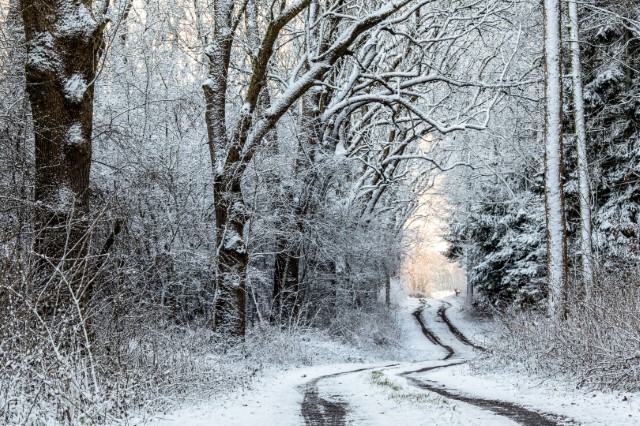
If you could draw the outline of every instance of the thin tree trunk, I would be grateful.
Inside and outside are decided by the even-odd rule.
[[[390,308],[391,302],[391,275],[388,267],[386,263],[384,261],[382,265],[385,278],[385,304],[387,308]]]
[[[563,185],[563,176],[562,111],[561,58],[560,0],[544,0],[543,7],[544,12],[545,98],[545,127],[544,131],[545,151],[545,193],[547,248],[547,277],[549,289],[549,311],[556,319],[561,320],[566,318],[566,276],[566,230]]]
[[[570,35],[571,41],[573,92],[574,114],[577,143],[579,186],[580,208],[580,225],[582,261],[582,268],[585,298],[589,300],[593,284],[594,274],[593,263],[590,196],[586,133],[581,63],[581,51],[579,41],[579,23],[578,8],[576,0],[569,0]]]
[[[90,290],[78,288],[82,262],[86,258],[89,205],[89,178],[92,152],[91,139],[93,120],[93,105],[94,83],[104,27],[93,18],[90,0],[72,1],[21,0],[21,8],[27,46],[26,75],[26,89],[30,101],[35,135],[35,199],[37,204],[35,252],[37,257],[38,280],[50,287],[44,290],[43,311],[50,311],[53,297],[60,290],[55,283],[65,282],[55,274],[63,274],[78,298],[88,301]]]
[[[282,251],[277,254],[275,263],[274,272],[273,304],[272,313],[272,321],[280,325],[292,323],[298,316],[301,298],[299,296],[299,270],[300,260],[295,250],[290,250],[282,246]],[[286,244],[286,240],[281,242]]]

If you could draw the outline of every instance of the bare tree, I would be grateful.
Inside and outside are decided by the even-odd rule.
[[[214,196],[215,200],[218,254],[217,258],[216,295],[214,328],[222,334],[230,336],[243,336],[245,328],[246,274],[248,255],[244,238],[244,229],[247,220],[241,187],[242,176],[256,149],[262,142],[266,135],[301,97],[329,72],[339,59],[351,53],[349,49],[360,36],[409,4],[412,0],[400,0],[389,3],[355,20],[344,18],[349,22],[326,51],[318,55],[309,51],[291,74],[288,86],[266,111],[256,118],[256,112],[261,93],[267,82],[268,65],[274,53],[274,47],[283,28],[298,16],[311,4],[311,0],[300,0],[287,6],[285,2],[268,9],[264,31],[251,70],[241,109],[235,124],[230,124],[225,111],[227,100],[227,81],[234,39],[245,4],[223,1],[215,2],[212,12],[213,20],[213,29],[209,43],[205,49],[209,68],[209,78],[204,86],[207,109],[206,117],[214,176]],[[319,15],[318,19],[324,19],[325,15]],[[418,4],[428,3],[424,0]]]
[[[549,306],[551,314],[558,319],[566,318],[567,278],[567,261],[566,228],[563,183],[562,103],[561,46],[561,33],[560,29],[561,11],[559,0],[545,0],[543,4],[545,74],[545,124],[544,131],[545,153],[545,194],[547,229],[547,267],[549,294]]]
[[[572,72],[574,117],[577,147],[579,186],[580,220],[580,229],[582,274],[585,296],[588,300],[593,285],[594,275],[592,244],[591,215],[589,168],[588,164],[586,127],[582,75],[578,6],[576,0],[568,0],[570,27],[570,37]]]

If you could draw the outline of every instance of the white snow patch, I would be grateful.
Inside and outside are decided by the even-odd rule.
[[[42,32],[40,33],[36,33],[33,39],[27,44],[27,65],[36,69],[43,70],[55,70],[59,64],[59,59],[54,49],[54,41],[52,35],[48,32]]]
[[[532,377],[513,371],[504,370],[492,373],[486,372],[479,375],[468,364],[441,370],[434,370],[423,377],[464,393],[486,398],[506,401],[526,407],[533,407],[537,410],[566,416],[584,425],[637,425],[640,414],[640,400],[632,393],[621,394],[601,392],[583,392],[559,381]]]
[[[218,47],[216,45],[212,44],[209,44],[204,47],[203,51],[205,55],[210,56],[216,55],[219,51]]]
[[[218,157],[217,159],[216,157],[216,163],[215,170],[216,176],[221,176],[224,174],[224,170],[225,168],[223,159]]]
[[[225,241],[224,248],[227,250],[233,250],[239,253],[244,253],[245,249],[244,248],[244,243],[242,238],[238,234],[234,232],[230,232],[228,236]]]
[[[63,13],[61,18],[56,27],[56,33],[69,37],[79,37],[77,36],[88,38],[94,34],[98,25],[87,6],[81,2],[64,2],[68,4],[63,7]]]
[[[396,376],[395,373],[406,369],[413,370],[416,366],[403,365],[397,371],[384,369],[376,370],[383,374],[381,378],[385,383],[392,383],[394,387],[374,383],[371,370],[351,376],[338,377],[320,383],[319,391],[323,398],[331,400],[333,395],[339,395],[339,399],[348,401],[347,424],[379,426],[394,425],[458,425],[462,426],[473,425],[516,425],[517,423],[488,411],[482,410],[476,407],[421,390],[410,385],[406,379]],[[436,365],[441,363],[428,363],[427,365]]]
[[[65,96],[70,100],[74,102],[80,102],[83,98],[86,92],[88,85],[86,81],[82,75],[78,73],[74,73],[66,82],[64,88]]]
[[[76,145],[80,144],[84,142],[84,137],[82,133],[82,126],[78,123],[74,123],[69,129],[67,133],[66,142],[71,145]]]
[[[217,86],[213,80],[214,79],[208,78],[202,83],[202,86],[204,86],[208,87],[212,89],[215,89]]]

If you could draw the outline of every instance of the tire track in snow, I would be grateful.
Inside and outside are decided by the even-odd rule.
[[[454,325],[446,315],[446,311],[451,305],[447,302],[446,302],[449,306],[442,305],[437,312],[438,315],[447,326],[452,334],[462,343],[469,346],[481,351],[486,350],[481,346],[477,345],[473,343]]]
[[[330,400],[320,397],[319,393],[318,384],[320,381],[345,375],[381,368],[390,368],[398,365],[398,363],[381,367],[373,367],[363,368],[321,376],[306,383],[304,387],[304,397],[301,406],[301,413],[305,421],[305,425],[322,426],[334,426],[346,425],[346,418],[348,411],[348,404],[340,399],[337,395],[331,397],[335,400]]]
[[[320,397],[317,383],[321,380],[337,376],[335,375],[322,376],[307,383],[303,401],[301,407],[301,412],[306,425],[346,425],[347,403],[341,400],[331,401]],[[359,371],[355,369],[353,372]]]
[[[498,400],[476,397],[458,392],[432,381],[422,381],[408,375],[423,373],[437,369],[452,367],[466,363],[466,361],[462,361],[436,366],[427,367],[412,371],[401,373],[400,376],[404,377],[414,386],[440,395],[446,398],[466,403],[508,418],[526,426],[554,426],[576,424],[576,422],[563,416],[531,410],[516,404]],[[431,341],[451,351],[443,360],[449,359],[454,353],[453,349],[441,343],[438,337],[427,328],[421,315],[424,308],[422,306],[413,313],[426,337]],[[468,340],[451,322],[446,315],[447,308],[443,305],[438,311],[438,315],[448,326],[453,335],[462,342],[471,346],[479,348]]]
[[[421,328],[422,332],[432,343],[441,347],[447,351],[447,355],[442,360],[447,360],[454,356],[455,352],[452,347],[444,344],[426,325],[422,317],[422,313],[424,309],[424,303],[421,299],[421,306],[413,312],[413,315],[419,324]]]

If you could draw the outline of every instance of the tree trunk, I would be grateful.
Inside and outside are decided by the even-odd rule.
[[[283,245],[282,249],[276,256],[274,271],[273,304],[272,311],[272,322],[282,325],[287,324],[291,324],[297,317],[300,311],[299,282],[299,267],[300,259],[296,250],[287,249],[286,245],[286,241],[282,240]]]
[[[59,290],[56,283],[67,282],[70,286],[62,291],[73,290],[75,298],[86,301],[90,294],[89,290],[78,288],[82,262],[86,256],[89,206],[89,180],[92,150],[91,139],[93,120],[93,93],[104,25],[96,22],[92,16],[90,0],[73,1],[21,0],[21,7],[27,47],[26,72],[26,89],[31,104],[35,141],[35,198],[37,205],[35,250],[38,280],[52,287],[44,291],[43,307],[50,312],[53,297]],[[55,274],[65,275],[65,280]]]
[[[227,81],[233,38],[233,14],[234,2],[214,2],[215,20],[211,43],[206,46],[205,51],[208,61],[208,79],[203,85],[206,104],[205,117],[214,181],[214,206],[216,222],[215,290],[212,328],[219,334],[228,338],[243,338],[245,333],[246,285],[246,273],[248,262],[248,255],[243,237],[246,221],[245,208],[241,190],[242,169],[238,167],[239,153],[231,148],[227,130],[226,104],[227,94]]]
[[[581,63],[581,51],[579,43],[579,25],[578,8],[576,0],[569,0],[570,36],[571,40],[573,93],[575,128],[577,144],[580,208],[580,225],[582,261],[582,270],[584,286],[584,295],[586,299],[590,299],[594,275],[592,245],[591,214],[587,146]]]
[[[561,320],[566,318],[566,276],[566,230],[563,185],[563,176],[562,111],[561,54],[560,9],[560,0],[544,0],[543,7],[544,12],[545,98],[545,127],[544,131],[545,151],[545,193],[547,248],[547,277],[549,289],[549,306],[550,312],[556,319]]]
[[[391,302],[391,275],[388,268],[387,264],[383,262],[383,265],[382,265],[385,277],[385,303],[387,308],[390,308]]]
[[[319,120],[319,108],[314,106],[319,104],[319,96],[303,96],[303,107],[302,116],[299,124],[302,136],[299,142],[303,152],[307,154],[296,159],[293,171],[294,176],[303,181],[302,188],[306,189],[306,193],[294,193],[292,189],[287,189],[287,197],[288,205],[283,208],[290,209],[291,214],[284,215],[293,217],[293,223],[279,222],[278,227],[281,235],[276,243],[278,251],[275,261],[274,270],[272,320],[276,322],[285,323],[298,316],[303,299],[299,297],[300,289],[300,280],[301,236],[304,232],[304,223],[309,214],[315,207],[313,200],[313,194],[316,188],[317,172],[319,157],[318,153],[321,139]]]
[[[240,186],[241,182],[241,173],[233,173],[229,175],[225,173],[217,177],[214,186],[214,192],[216,219],[217,269],[213,327],[215,331],[225,336],[242,338],[245,333],[246,321],[245,317],[247,269],[249,259],[247,250],[243,237],[246,222],[245,209]],[[230,176],[229,181],[225,178]]]

